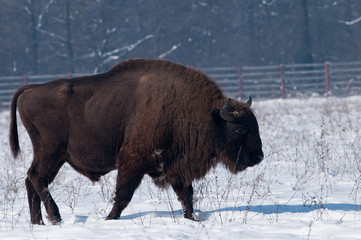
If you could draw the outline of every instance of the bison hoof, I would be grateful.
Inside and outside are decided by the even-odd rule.
[[[53,219],[49,219],[49,221],[50,221],[52,225],[60,225],[62,223],[62,219],[58,217],[54,217]]]
[[[107,217],[105,220],[118,220],[120,218],[120,214],[115,213],[111,212]]]
[[[196,215],[194,213],[192,214],[189,216],[190,215],[185,216],[183,216],[187,219],[198,222],[201,220],[197,219]]]
[[[32,224],[35,225],[45,225],[45,224],[43,220],[36,220],[34,221],[33,219]]]
[[[115,220],[119,219],[122,211],[119,209],[124,209],[124,206],[123,208],[119,207],[119,204],[115,203],[111,211],[106,219],[107,220]],[[125,207],[128,204],[124,204]]]

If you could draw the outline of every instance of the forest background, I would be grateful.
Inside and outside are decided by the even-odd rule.
[[[205,0],[201,1],[191,0],[77,0],[0,0],[0,76],[50,74],[63,73],[94,73],[107,71],[110,67],[122,60],[139,57],[146,58],[161,58],[200,68],[209,67],[250,66],[302,63],[361,61],[361,1],[357,0],[293,0]]]

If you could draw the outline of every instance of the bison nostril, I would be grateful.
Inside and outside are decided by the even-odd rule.
[[[247,166],[252,167],[258,164],[263,160],[264,156],[263,154],[259,154],[261,155],[257,155],[251,158],[250,161],[247,162]]]
[[[260,163],[264,158],[264,157],[263,153],[262,155],[259,155],[255,157],[256,161],[256,164]]]
[[[264,156],[265,155],[261,154],[256,156],[253,158],[253,165],[259,164],[262,160],[263,160]]]

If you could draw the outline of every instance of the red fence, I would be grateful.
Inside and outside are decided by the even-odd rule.
[[[281,98],[306,97],[315,96],[344,96],[361,94],[361,62],[351,62],[347,63],[332,63],[310,64],[294,64],[270,66],[252,67],[208,68],[202,70],[217,82],[226,95],[236,98],[246,99],[250,96],[262,99]]]
[[[310,64],[292,64],[268,66],[248,67],[206,68],[200,69],[216,81],[226,96],[237,98],[246,99],[250,96],[259,99],[286,98],[318,96],[345,96],[361,94],[361,62],[350,62],[346,63],[332,63]],[[17,89],[25,84],[32,83],[40,83],[61,78],[68,78],[89,75],[91,74],[81,74],[76,74],[49,75],[27,76],[12,76],[0,77],[0,109],[8,108],[13,94]]]

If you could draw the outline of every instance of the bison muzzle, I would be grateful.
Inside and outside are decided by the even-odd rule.
[[[113,209],[106,219],[118,219],[123,209],[127,206],[145,174],[149,175],[158,187],[172,186],[183,208],[185,218],[193,219],[193,193],[192,180],[203,178],[210,168],[222,162],[232,173],[236,173],[261,162],[263,158],[262,145],[257,121],[251,109],[251,99],[244,103],[225,98],[217,85],[204,74],[197,70],[167,61],[136,59],[119,63],[108,72],[92,76],[70,79],[62,79],[42,84],[27,85],[19,89],[14,95],[11,106],[10,143],[14,158],[20,152],[16,118],[17,107],[21,119],[30,137],[34,153],[34,159],[27,173],[26,184],[32,224],[43,224],[41,209],[41,201],[44,205],[49,219],[54,225],[62,221],[59,210],[49,191],[48,185],[53,181],[59,170],[65,162],[69,163],[73,168],[93,181],[113,170],[118,170]]]

